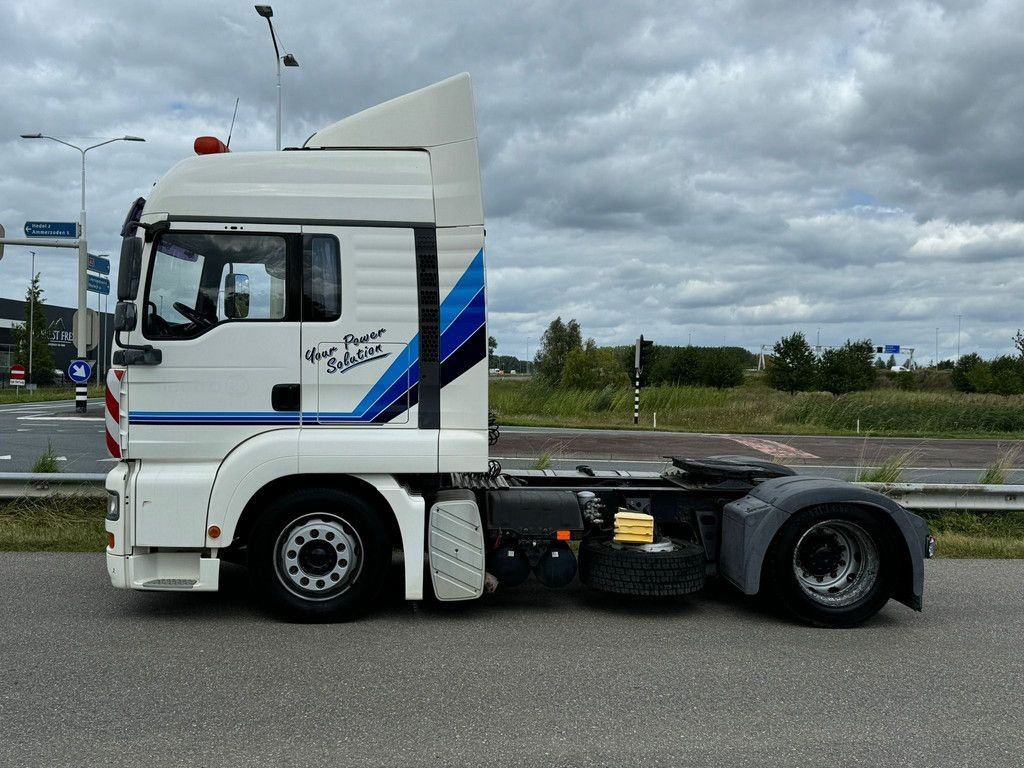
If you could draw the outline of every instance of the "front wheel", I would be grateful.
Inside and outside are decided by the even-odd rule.
[[[355,618],[366,610],[385,582],[390,558],[390,544],[382,522],[372,507],[359,497],[337,489],[314,489],[293,492],[277,500],[254,525],[249,546],[249,567],[254,588],[271,609],[289,619],[301,621],[331,621]]]
[[[781,529],[765,565],[766,592],[784,609],[799,620],[815,626],[830,627],[851,627],[860,624],[876,614],[890,598],[890,574],[895,566],[893,548],[876,516],[864,509],[848,505],[834,504],[815,507],[796,513]]]

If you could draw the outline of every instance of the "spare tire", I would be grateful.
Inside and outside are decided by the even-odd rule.
[[[692,543],[673,539],[662,539],[657,544],[644,547],[633,545],[621,545],[607,539],[586,539],[581,544],[579,554],[579,579],[590,588],[609,593],[646,596],[665,596],[689,594],[703,589],[706,573],[706,559],[703,547]]]

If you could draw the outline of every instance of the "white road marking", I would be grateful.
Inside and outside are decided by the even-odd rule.
[[[106,420],[102,417],[90,417],[68,416],[45,416],[40,415],[36,416],[22,416],[16,417],[20,420],[58,421],[97,421],[102,422]]]
[[[28,428],[21,428],[17,429],[17,432],[31,432],[32,430]]]
[[[783,459],[792,459],[796,458],[807,459],[816,459],[820,457],[779,442],[759,438],[726,436],[731,440],[773,457]]]
[[[55,458],[55,461],[62,461],[66,462],[67,460],[67,458],[63,456],[59,456]]]
[[[3,455],[5,456],[0,456],[0,460],[11,460],[13,456],[9,455]]]

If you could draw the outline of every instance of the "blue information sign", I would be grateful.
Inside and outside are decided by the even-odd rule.
[[[49,222],[27,221],[24,226],[24,232],[26,237],[66,238],[78,238],[78,224],[74,222]]]
[[[900,345],[884,345],[884,354],[900,354]]]
[[[100,255],[88,254],[88,259],[87,270],[93,272],[104,275],[108,275],[110,272],[110,264],[108,256]]]
[[[87,277],[87,290],[91,292],[103,295],[109,295],[110,291],[110,282],[108,279],[90,274]]]
[[[70,364],[67,371],[69,378],[76,383],[83,383],[88,381],[92,373],[91,365],[87,361],[79,360],[73,360]]]

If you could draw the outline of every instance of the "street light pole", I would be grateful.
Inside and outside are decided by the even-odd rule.
[[[278,45],[278,38],[274,29],[272,21],[273,11],[271,5],[255,5],[254,7],[258,15],[266,19],[269,25],[275,52],[276,70],[277,105],[276,150],[281,151],[282,111],[281,65],[283,62],[286,67],[300,67],[297,60],[292,54],[287,53],[282,56]]]
[[[81,360],[86,359],[88,326],[87,307],[87,268],[88,264],[86,198],[86,153],[91,150],[118,141],[145,142],[144,138],[128,135],[111,139],[83,148],[58,138],[38,133],[36,134],[22,134],[20,138],[31,139],[48,139],[79,151],[81,156],[81,202],[79,226],[78,301],[78,316],[76,350],[76,357]],[[87,403],[87,383],[76,384],[76,412],[85,414]]]

